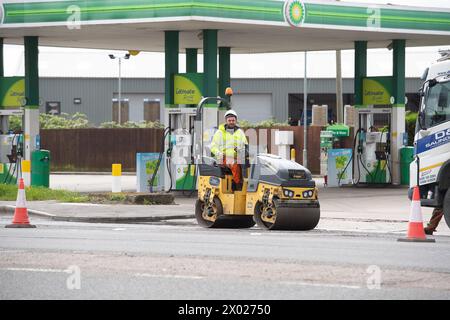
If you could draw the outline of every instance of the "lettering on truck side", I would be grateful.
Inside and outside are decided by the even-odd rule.
[[[436,133],[418,140],[417,143],[417,154],[419,154],[430,150],[448,143],[450,142],[450,129],[446,129]]]

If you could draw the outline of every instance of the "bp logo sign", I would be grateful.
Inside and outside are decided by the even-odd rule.
[[[304,21],[305,17],[305,7],[303,3],[301,1],[297,0],[288,0],[285,4],[285,10],[284,10],[286,21],[292,26],[297,27],[301,25]]]

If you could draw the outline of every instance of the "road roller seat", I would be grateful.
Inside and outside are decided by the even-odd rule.
[[[200,175],[203,176],[213,176],[218,177],[223,179],[224,177],[228,175],[232,175],[231,169],[227,167],[222,165],[218,165],[216,160],[213,158],[204,156],[203,159],[202,164],[201,162],[198,166]]]

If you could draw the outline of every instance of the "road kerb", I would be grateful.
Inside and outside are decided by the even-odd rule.
[[[1,205],[0,208],[0,213],[9,214],[14,214],[15,208],[15,206],[11,205]],[[41,211],[37,210],[28,209],[28,213],[34,215],[48,217],[52,218],[56,216],[56,215]]]
[[[168,220],[187,219],[191,219],[196,218],[194,214],[175,215],[167,216],[157,216],[125,217],[108,217],[96,216],[86,217],[64,216],[57,215],[37,210],[28,210],[28,214],[46,217],[56,221],[78,222],[95,223],[137,223],[154,222],[158,222]],[[7,214],[14,214],[15,206],[11,205],[0,205],[0,213]]]

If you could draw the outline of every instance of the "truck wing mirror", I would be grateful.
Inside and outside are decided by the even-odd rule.
[[[418,122],[420,129],[424,130],[426,129],[425,126],[425,113],[422,111],[420,111],[418,115]]]
[[[420,97],[424,97],[425,95],[423,87],[421,87],[418,91]]]

